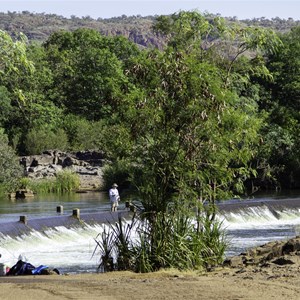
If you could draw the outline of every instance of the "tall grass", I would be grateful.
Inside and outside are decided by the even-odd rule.
[[[55,184],[55,188],[57,192],[69,192],[73,190],[78,189],[80,185],[80,182],[79,175],[73,172],[64,170],[66,171],[64,171],[58,172],[56,177]]]
[[[51,179],[32,179],[24,178],[20,181],[20,185],[24,188],[28,188],[37,193],[52,193],[50,192],[59,193],[70,192],[79,188],[80,184],[80,180],[78,174],[70,171],[64,170],[65,171],[58,172],[55,178]]]
[[[98,268],[99,271],[118,270],[132,270],[134,265],[134,254],[132,251],[132,232],[136,222],[135,215],[129,224],[125,222],[119,217],[117,224],[109,224],[109,229],[104,228],[104,231],[95,238],[96,246],[93,255],[94,256],[98,251],[100,256],[100,262]]]
[[[140,215],[136,215],[129,224],[119,219],[118,223],[114,224],[110,224],[110,231],[101,236],[102,240],[96,240],[100,253],[102,264],[103,267],[109,256],[111,262],[113,255],[115,261],[113,270],[131,270],[137,272],[149,272],[156,271],[163,268],[175,268],[180,270],[203,269],[209,270],[210,268],[219,264],[223,261],[225,250],[227,246],[226,236],[220,225],[217,221],[212,221],[204,216],[201,220],[201,230],[197,230],[194,220],[179,212],[174,214],[158,213],[151,222]],[[106,247],[109,243],[110,247]]]

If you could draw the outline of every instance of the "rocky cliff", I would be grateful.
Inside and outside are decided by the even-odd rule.
[[[33,179],[49,179],[55,177],[58,171],[69,170],[79,175],[80,181],[80,189],[100,189],[103,184],[102,169],[105,163],[104,153],[97,151],[64,152],[57,151],[44,151],[41,155],[25,156],[20,157],[20,164],[24,166],[24,175]]]

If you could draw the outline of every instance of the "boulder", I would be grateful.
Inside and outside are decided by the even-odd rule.
[[[69,170],[78,174],[80,179],[80,188],[85,189],[100,189],[103,183],[102,176],[102,169],[106,162],[103,152],[99,151],[92,151],[68,152],[63,152],[55,150],[47,150],[40,155],[26,156],[20,157],[20,163],[24,168],[24,174],[29,177],[37,180],[51,178],[55,177],[57,173],[63,170]]]
[[[270,242],[266,244],[250,249],[245,253],[235,256],[226,259],[223,264],[224,266],[237,267],[245,267],[251,265],[261,266],[267,264],[272,263],[278,265],[294,264],[293,259],[295,257],[299,257],[300,245],[300,238],[298,235],[297,237],[290,239],[286,241],[278,241]],[[289,255],[289,257],[285,256]]]

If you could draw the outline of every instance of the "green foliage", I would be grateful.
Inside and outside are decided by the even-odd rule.
[[[64,171],[58,172],[56,178],[56,185],[55,189],[59,192],[70,192],[79,188],[80,182],[79,177],[76,173],[66,170]]]
[[[96,122],[87,120],[75,115],[67,115],[63,121],[63,127],[68,137],[70,149],[76,150],[99,149],[103,150],[103,134],[102,132],[104,127],[103,122],[100,121]]]
[[[27,58],[26,51],[26,44],[27,40],[26,35],[20,34],[19,39],[15,41],[4,31],[0,30],[0,83],[8,89],[8,91],[12,93],[16,102],[20,109],[23,109],[26,104],[26,99],[23,93],[22,88],[22,80],[26,75],[30,75],[34,71],[34,67],[31,61]]]
[[[238,186],[252,171],[247,164],[255,153],[258,140],[258,131],[261,125],[261,121],[255,114],[257,107],[248,105],[248,112],[244,111],[244,103],[238,101],[238,97],[234,94],[224,90],[222,80],[217,69],[210,64],[199,61],[192,55],[185,55],[170,51],[166,51],[162,57],[155,56],[150,58],[157,70],[154,75],[159,85],[150,89],[148,77],[145,83],[139,79],[149,93],[145,95],[145,101],[129,126],[142,119],[140,128],[135,128],[134,137],[136,143],[130,158],[134,167],[133,173],[133,181],[138,188],[145,210],[166,211],[169,202],[172,202],[178,192],[192,194],[197,198],[201,193],[203,201],[213,201],[231,191],[234,185]],[[182,193],[183,200],[187,201]],[[251,119],[247,113],[251,113]]]
[[[63,171],[57,173],[56,177],[52,179],[47,179],[37,180],[33,179],[27,180],[25,182],[27,187],[32,190],[36,193],[62,193],[71,192],[78,189],[80,184],[80,180],[78,174],[75,173],[67,170],[63,170]],[[20,183],[20,184],[24,184],[24,180],[22,179]]]
[[[119,219],[118,223],[112,224],[95,238],[96,246],[93,255],[99,252],[100,258],[99,269],[104,272],[115,270],[130,270],[143,273],[156,271],[162,268],[176,268],[181,270],[196,269],[207,269],[222,262],[227,242],[223,231],[218,223],[213,223],[204,217],[200,217],[202,226],[200,232],[191,219],[184,214],[177,212],[171,211],[167,214],[161,213],[152,216],[157,221],[150,223],[138,214],[134,216],[130,223],[124,222],[124,220]]]
[[[270,68],[274,75],[274,79],[276,83],[273,87],[273,97],[282,105],[287,106],[297,111],[299,110],[300,104],[300,95],[299,91],[300,81],[299,70],[300,64],[300,60],[299,56],[300,52],[299,42],[298,42],[300,35],[300,27],[295,27],[290,32],[286,34],[281,36],[283,44],[280,50],[274,54],[270,55],[270,59],[268,63],[268,67]]]
[[[29,155],[40,154],[45,150],[54,149],[66,150],[68,147],[68,139],[66,134],[63,129],[52,130],[47,127],[42,128],[30,130],[26,136],[25,144],[26,150]]]
[[[9,118],[10,115],[12,111],[11,100],[10,95],[6,88],[3,86],[1,86],[0,89],[0,105],[1,109],[0,114],[0,127],[3,127],[5,123]]]
[[[18,188],[23,189],[27,189],[30,184],[30,179],[27,177],[23,177],[19,179],[19,181]]]
[[[104,189],[108,190],[112,185],[112,184],[116,182],[121,186],[128,186],[129,178],[129,166],[127,161],[123,160],[118,160],[115,162],[110,164],[106,164],[103,169]]]
[[[20,165],[17,157],[14,151],[8,144],[8,139],[4,132],[2,128],[0,128],[0,185],[4,185],[6,189],[10,191],[14,189],[17,184],[18,178],[22,176],[22,169]]]
[[[49,64],[53,74],[53,84],[51,94],[55,96],[54,100],[56,104],[66,108],[69,113],[81,116],[89,120],[97,121],[104,117],[109,117],[118,107],[122,98],[122,94],[127,90],[128,81],[124,73],[122,61],[126,62],[130,56],[135,54],[138,50],[132,51],[135,46],[128,47],[129,42],[119,38],[115,42],[111,42],[111,39],[104,37],[97,31],[88,29],[82,29],[72,32],[61,32],[53,34],[49,39],[45,45],[49,60]],[[126,53],[121,53],[122,49],[129,49]]]
[[[54,192],[54,193],[58,192],[58,191],[55,186],[55,178],[51,179],[43,179],[37,180],[31,179],[27,182],[27,188],[33,191],[34,193],[39,194],[43,194],[50,193]],[[22,180],[20,184],[22,185]]]
[[[268,118],[263,129],[263,142],[260,148],[260,156],[265,166],[265,173],[268,172],[272,177],[273,185],[289,188],[297,186],[300,177],[299,166],[300,166],[299,153],[300,116],[299,112],[300,96],[298,87],[299,85],[299,71],[300,61],[298,57],[300,47],[298,42],[300,35],[300,28],[296,26],[293,30],[281,36],[282,43],[280,51],[269,55],[267,66],[271,71],[274,79],[272,82],[264,81],[261,83],[268,92],[261,100],[260,104],[261,108],[268,111]]]
[[[112,230],[110,228],[108,229],[107,230],[105,226],[103,232],[97,235],[95,239],[96,245],[95,250],[94,248],[93,256],[97,254],[98,251],[100,256],[100,261],[98,266],[98,270],[101,272],[106,272],[115,270],[115,265],[113,257],[115,244],[114,241],[115,241],[115,237]]]

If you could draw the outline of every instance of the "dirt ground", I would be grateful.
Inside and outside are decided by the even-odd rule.
[[[44,300],[49,299],[97,299],[102,300],[125,299],[162,299],[166,300],[187,299],[226,299],[230,300],[243,299],[275,299],[288,300],[300,299],[300,269],[298,265],[291,265],[268,268],[223,268],[204,274],[194,272],[164,271],[148,274],[137,274],[129,272],[116,272],[100,274],[56,275],[16,276],[6,276],[0,277],[0,299]]]

